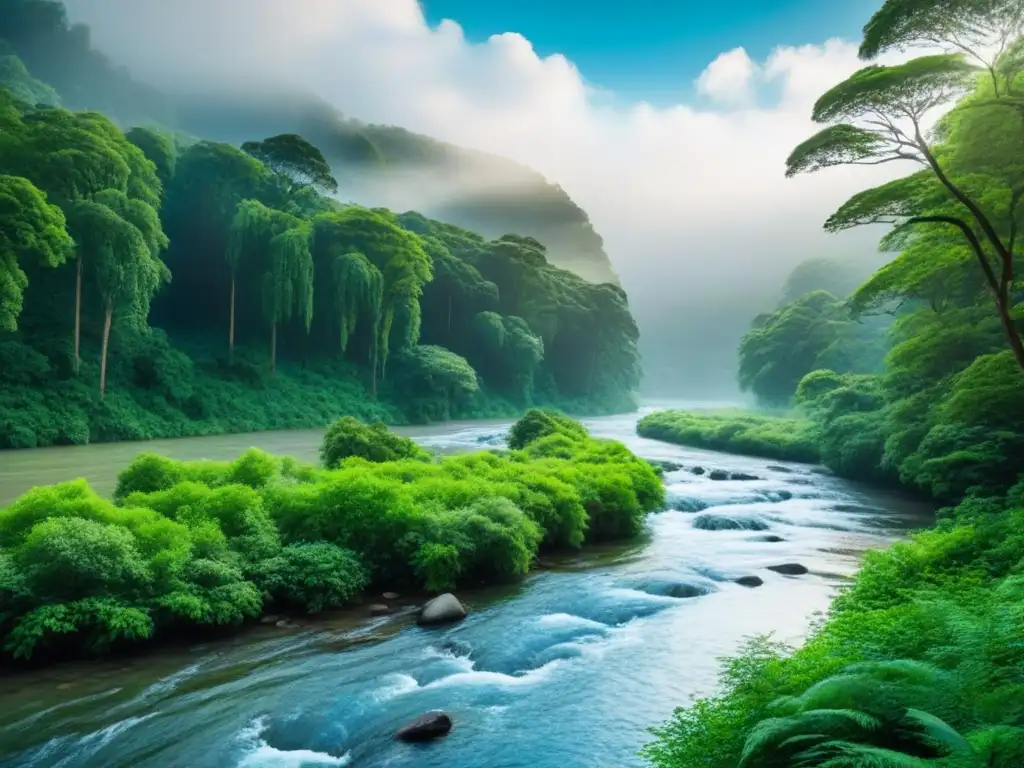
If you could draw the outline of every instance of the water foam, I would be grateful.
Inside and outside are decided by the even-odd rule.
[[[237,768],[304,768],[308,766],[344,766],[349,764],[351,756],[347,753],[339,757],[310,750],[280,750],[269,745],[262,737],[268,726],[266,717],[255,718],[239,735],[238,739],[246,751],[237,764]]]

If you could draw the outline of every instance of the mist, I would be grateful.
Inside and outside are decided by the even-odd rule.
[[[478,43],[467,41],[455,20],[430,28],[415,0],[306,0],[300,4],[271,0],[177,0],[65,0],[71,19],[91,25],[94,44],[141,79],[179,97],[242,100],[268,93],[299,91],[315,95],[351,118],[398,126],[464,147],[506,157],[542,173],[586,211],[628,296],[639,327],[649,395],[723,398],[735,395],[736,344],[754,316],[775,306],[789,271],[804,260],[826,256],[875,265],[880,229],[867,229],[836,236],[823,233],[821,223],[851,194],[904,169],[839,169],[793,180],[783,178],[784,160],[793,147],[816,130],[808,115],[816,97],[859,67],[854,44],[838,40],[814,41],[800,48],[778,47],[766,61],[755,62],[741,49],[723,52],[696,80],[699,97],[688,103],[689,76],[680,75],[678,104],[663,107],[623,102],[589,81],[563,56],[538,57],[527,39],[512,32]],[[439,171],[413,167],[376,175],[340,177],[343,199],[436,215],[452,200],[510,184],[509,173],[479,163],[461,168],[454,162]]]

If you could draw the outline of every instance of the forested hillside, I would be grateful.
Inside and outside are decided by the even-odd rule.
[[[513,413],[534,402],[587,411],[629,408],[639,379],[638,334],[623,291],[615,285],[593,283],[549,263],[546,246],[532,237],[509,233],[493,239],[422,215],[338,202],[341,173],[321,148],[295,133],[249,134],[239,147],[148,123],[178,124],[166,99],[113,67],[89,46],[87,29],[67,28],[61,5],[41,0],[2,0],[0,42],[7,40],[0,65],[0,448],[321,425],[343,413],[393,422]]]
[[[769,316],[759,317],[741,345],[740,382],[766,405],[794,409],[802,421],[660,414],[641,421],[640,433],[689,444],[716,441],[729,451],[738,442],[754,453],[797,459],[814,447],[825,465],[841,476],[901,486],[946,504],[935,527],[885,551],[869,553],[857,580],[835,600],[828,619],[799,651],[760,637],[725,668],[722,693],[679,709],[646,753],[660,768],[795,768],[802,766],[857,768],[1013,768],[1024,764],[1024,661],[1019,640],[1024,629],[1024,346],[1021,339],[1020,231],[1024,218],[1024,9],[1018,0],[887,0],[863,30],[862,59],[920,46],[932,51],[894,67],[871,64],[822,95],[812,116],[824,129],[794,150],[786,165],[789,175],[854,164],[901,163],[910,175],[856,195],[826,221],[829,232],[870,224],[890,225],[881,245],[890,260],[844,299],[813,280]]]
[[[595,282],[618,281],[601,241],[586,215],[563,190],[533,170],[506,159],[454,146],[392,126],[372,125],[348,117],[311,94],[270,90],[260,93],[201,95],[200,85],[184,93],[165,94],[137,82],[91,47],[88,28],[68,25],[62,4],[49,0],[0,0],[0,35],[35,76],[55,87],[67,108],[100,110],[122,126],[153,123],[207,139],[238,145],[253,138],[296,132],[321,149],[338,178],[340,199],[399,210],[413,209],[494,238],[512,231],[544,242],[553,263]]]

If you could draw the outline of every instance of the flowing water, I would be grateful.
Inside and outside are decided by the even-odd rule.
[[[774,632],[777,639],[799,642],[866,549],[883,546],[926,520],[926,508],[842,481],[804,466],[692,450],[637,438],[633,415],[588,421],[592,433],[625,441],[640,456],[684,465],[665,476],[671,510],[650,517],[646,537],[630,546],[591,551],[534,574],[514,588],[463,595],[471,616],[453,628],[425,630],[415,626],[409,613],[370,622],[339,619],[293,628],[257,627],[230,640],[146,654],[116,663],[79,664],[0,678],[0,766],[63,768],[300,768],[307,766],[490,768],[627,768],[644,764],[636,752],[650,737],[646,729],[670,717],[673,708],[714,690],[720,657],[735,650],[747,635]],[[83,475],[108,492],[117,470],[143,447],[119,445],[0,455],[0,494],[12,497],[29,485]],[[320,437],[315,431],[173,441],[144,447],[180,457],[228,458],[251,445],[312,460]],[[437,450],[456,450],[501,445],[506,424],[461,424],[408,433]],[[456,726],[446,739],[427,745],[401,744],[390,737],[405,722],[435,708],[449,712]],[[693,523],[706,515],[725,515],[763,530],[703,530]],[[747,473],[761,479],[715,481],[688,471],[694,465]],[[781,576],[766,567],[798,562],[811,570],[803,576]],[[751,574],[763,578],[763,586],[748,589],[730,580]]]

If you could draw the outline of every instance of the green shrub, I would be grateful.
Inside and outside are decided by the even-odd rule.
[[[580,423],[567,416],[551,410],[531,409],[513,425],[509,433],[508,444],[511,449],[515,450],[524,448],[535,441],[553,435],[561,435],[575,441],[584,439],[588,436],[586,431]]]
[[[794,462],[817,463],[820,458],[814,424],[808,420],[769,416],[743,412],[694,413],[679,411],[665,411],[649,414],[640,420],[636,431],[642,437],[699,448]]]
[[[303,610],[308,613],[317,613],[327,608],[343,606],[353,600],[368,584],[368,574],[352,552],[324,542],[288,545],[279,554],[260,563],[256,580],[273,601],[284,606]]]
[[[430,456],[412,440],[390,432],[384,424],[379,422],[372,425],[364,424],[352,417],[346,416],[336,421],[328,428],[324,437],[320,453],[323,465],[328,468],[337,468],[346,458],[357,457],[376,463],[394,461],[410,458],[426,459]]]

